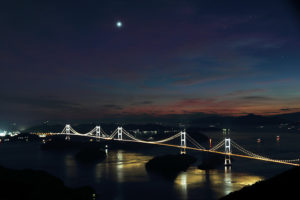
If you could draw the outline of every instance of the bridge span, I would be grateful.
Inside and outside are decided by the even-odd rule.
[[[151,144],[163,146],[167,146],[180,149],[180,154],[185,154],[187,149],[197,151],[206,152],[224,155],[225,159],[224,165],[231,165],[231,157],[237,157],[257,160],[275,163],[288,165],[295,166],[300,166],[300,158],[283,160],[281,159],[275,159],[263,156],[252,152],[244,148],[238,144],[229,137],[229,129],[223,129],[224,139],[217,144],[213,148],[207,149],[201,145],[194,139],[185,132],[187,131],[182,131],[172,136],[158,141],[144,140],[138,139],[121,127],[119,127],[115,130],[109,135],[99,126],[86,133],[80,133],[73,129],[68,123],[60,133],[56,133],[55,135],[66,135],[65,140],[70,140],[72,136],[77,136],[94,138],[99,141],[102,140],[112,140],[128,142],[142,143],[147,144]],[[175,139],[180,137],[180,145],[166,143]],[[241,153],[232,153],[232,149],[239,150],[237,151]],[[222,148],[224,148],[224,151],[217,151]],[[187,142],[191,145],[193,146],[187,146]]]

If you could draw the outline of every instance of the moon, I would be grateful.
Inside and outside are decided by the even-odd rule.
[[[116,25],[117,28],[121,28],[123,25],[124,24],[120,21],[118,21],[117,20]]]

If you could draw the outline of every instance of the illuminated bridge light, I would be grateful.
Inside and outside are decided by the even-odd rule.
[[[184,148],[184,149],[213,153],[222,155],[227,156],[231,156],[251,159],[269,162],[294,166],[300,166],[300,164],[293,162],[299,162],[299,158],[295,159],[287,160],[283,160],[273,159],[263,156],[257,154],[245,149],[229,138],[226,138],[213,147],[209,149],[207,149],[202,146],[195,140],[185,132],[184,133],[180,132],[168,138],[162,140],[156,141],[149,141],[138,139],[121,127],[119,127],[109,135],[102,130],[100,136],[96,134],[96,128],[95,128],[88,132],[83,134],[76,131],[70,125],[66,125],[61,133],[51,133],[51,135],[57,135],[78,136],[94,138],[100,138],[106,140],[113,140],[117,134],[118,139],[126,142],[142,143],[147,144],[151,144],[176,148],[180,149]],[[167,142],[173,140],[180,137],[180,145],[168,144],[164,142]],[[232,153],[232,148],[236,149],[245,154]],[[225,146],[225,152],[216,151],[223,146]],[[191,143],[194,147],[188,146],[186,144],[187,141]],[[223,130],[224,134],[229,132],[224,129]]]

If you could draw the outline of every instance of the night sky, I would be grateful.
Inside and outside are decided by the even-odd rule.
[[[250,113],[268,115],[300,111],[300,19],[292,1],[282,0],[263,1],[259,0],[210,0],[180,1],[174,0],[140,1],[111,0],[79,1],[10,1],[0,2],[0,76],[0,120],[7,122],[20,122],[40,120],[84,120],[102,118],[109,116],[156,115],[198,113],[212,113],[226,115],[244,115]],[[122,27],[117,26],[118,21],[122,22]]]

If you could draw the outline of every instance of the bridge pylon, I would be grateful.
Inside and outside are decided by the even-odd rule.
[[[181,149],[180,154],[186,154],[186,131],[184,130],[185,131],[181,131],[180,134],[180,143]]]
[[[123,132],[123,128],[121,127],[119,127],[117,128],[118,140],[122,140],[123,138],[122,139]]]
[[[99,143],[101,135],[101,130],[100,126],[96,126],[96,132],[95,137],[96,135],[96,141],[98,141]]]
[[[66,124],[65,128],[66,134],[65,140],[70,141],[70,132],[71,134],[70,128],[71,128],[70,124]]]
[[[230,154],[232,153],[231,148],[231,140],[229,136],[230,130],[231,129],[223,129],[223,134],[225,138],[224,141],[225,139],[225,151],[226,155],[225,156],[225,160],[224,165],[227,166],[231,166],[231,159]]]

